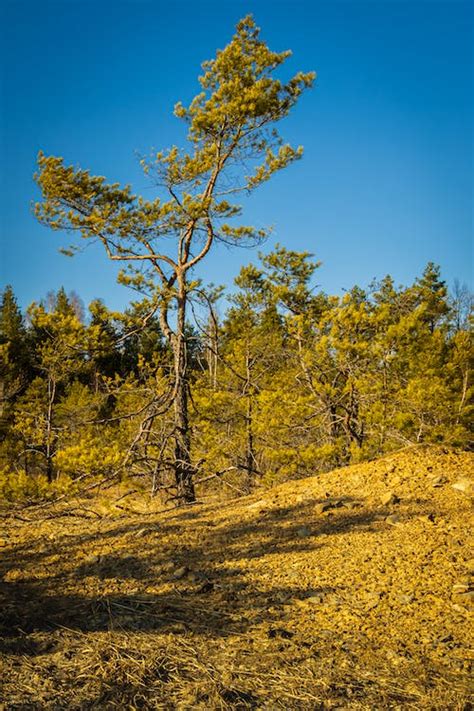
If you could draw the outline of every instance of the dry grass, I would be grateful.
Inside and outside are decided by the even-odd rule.
[[[452,488],[453,483],[473,474],[473,455],[436,449],[419,449],[292,483],[224,504],[207,504],[166,513],[153,513],[153,504],[137,496],[126,505],[143,509],[145,516],[125,513],[89,499],[83,506],[98,511],[102,516],[60,518],[27,522],[8,519],[1,549],[1,709],[355,709],[448,709],[469,710],[469,676],[473,666],[471,642],[473,552],[469,551],[472,504],[471,492]],[[399,503],[381,503],[388,491],[397,495]]]

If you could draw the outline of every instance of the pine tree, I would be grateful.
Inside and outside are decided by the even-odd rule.
[[[88,364],[86,357],[88,343],[86,327],[79,319],[65,292],[62,288],[49,304],[54,304],[54,309],[48,311],[43,304],[33,303],[28,310],[32,331],[32,340],[34,344],[34,366],[38,376],[32,383],[22,400],[22,407],[16,411],[16,429],[24,437],[26,449],[32,449],[43,457],[42,468],[49,482],[54,481],[56,474],[54,459],[58,448],[58,425],[56,421],[56,409],[64,390],[72,380],[77,379]],[[36,413],[32,418],[28,413],[30,399],[36,404],[33,409]],[[25,421],[31,423],[25,427]]]
[[[11,422],[11,415],[15,400],[23,391],[31,375],[30,346],[22,314],[19,308],[11,286],[7,286],[3,292],[0,307],[0,440],[5,437]]]
[[[71,229],[101,243],[110,259],[124,262],[129,266],[121,276],[121,281],[149,293],[152,307],[159,313],[161,329],[172,350],[174,361],[172,400],[174,415],[175,476],[179,496],[186,501],[194,501],[193,473],[188,405],[189,387],[188,344],[185,332],[189,301],[197,285],[192,273],[217,241],[233,244],[255,243],[265,237],[266,231],[234,224],[241,211],[240,206],[228,200],[242,192],[250,192],[301,157],[303,149],[284,144],[273,124],[287,116],[305,89],[313,85],[314,73],[298,73],[285,83],[272,76],[291,54],[273,52],[261,40],[253,19],[249,16],[238,23],[236,33],[229,44],[211,60],[204,63],[200,92],[188,107],[176,103],[175,114],[188,128],[189,151],[185,152],[176,147],[158,153],[149,161],[143,160],[144,171],[161,187],[163,197],[151,201],[133,195],[130,188],[106,183],[104,178],[91,176],[87,171],[65,166],[61,158],[39,155],[37,181],[44,199],[37,205],[36,214],[41,221],[55,229]],[[248,165],[248,175],[244,174],[241,165]],[[171,321],[172,306],[176,317]]]
[[[412,290],[414,295],[416,305],[424,309],[424,321],[428,324],[429,328],[432,333],[436,327],[440,325],[450,312],[448,300],[448,293],[446,283],[441,279],[440,272],[440,267],[429,261],[421,277],[417,279]]]

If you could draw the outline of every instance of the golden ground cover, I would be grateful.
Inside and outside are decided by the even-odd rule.
[[[27,522],[9,516],[1,539],[0,590],[1,709],[459,709],[471,709],[469,677],[473,667],[472,630],[474,555],[472,548],[472,495],[473,455],[436,448],[420,448],[314,477],[291,482],[233,501],[202,504],[163,513],[152,510],[154,504],[136,496],[127,506],[144,511],[137,515],[92,499],[81,503],[90,510],[83,515],[45,519],[55,511],[41,509]]]

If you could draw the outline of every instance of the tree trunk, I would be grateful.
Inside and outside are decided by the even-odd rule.
[[[193,481],[194,469],[191,460],[191,442],[188,409],[188,370],[185,331],[186,293],[184,278],[180,283],[178,299],[178,308],[176,333],[173,343],[175,375],[174,420],[175,430],[174,438],[175,446],[175,474],[178,498],[185,503],[193,503],[196,499]]]
[[[46,423],[45,460],[46,458],[46,474],[48,483],[52,483],[55,477],[54,472],[53,461],[54,447],[52,425],[53,427],[53,409],[56,392],[56,383],[54,379],[48,378],[48,403]]]
[[[178,496],[184,503],[191,503],[195,501],[195,493],[193,481],[194,468],[191,462],[190,449],[190,433],[188,415],[188,404],[187,381],[185,373],[181,373],[177,385],[174,404],[175,426],[175,473]]]
[[[252,491],[255,480],[256,471],[257,471],[254,445],[253,424],[253,391],[251,381],[252,374],[251,371],[250,354],[247,346],[246,361],[246,397],[247,401],[246,416],[246,448],[245,461],[246,477],[245,490],[249,493]]]

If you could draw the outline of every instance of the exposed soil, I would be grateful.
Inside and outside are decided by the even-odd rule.
[[[472,624],[474,568],[472,526],[474,455],[435,448],[422,448],[290,483],[234,501],[193,506],[164,513],[153,513],[152,504],[136,497],[127,505],[144,511],[135,515],[93,500],[81,504],[100,513],[44,519],[52,510],[37,509],[36,520],[27,522],[9,517],[0,541],[0,709],[216,709],[471,709],[469,676],[474,667]]]

